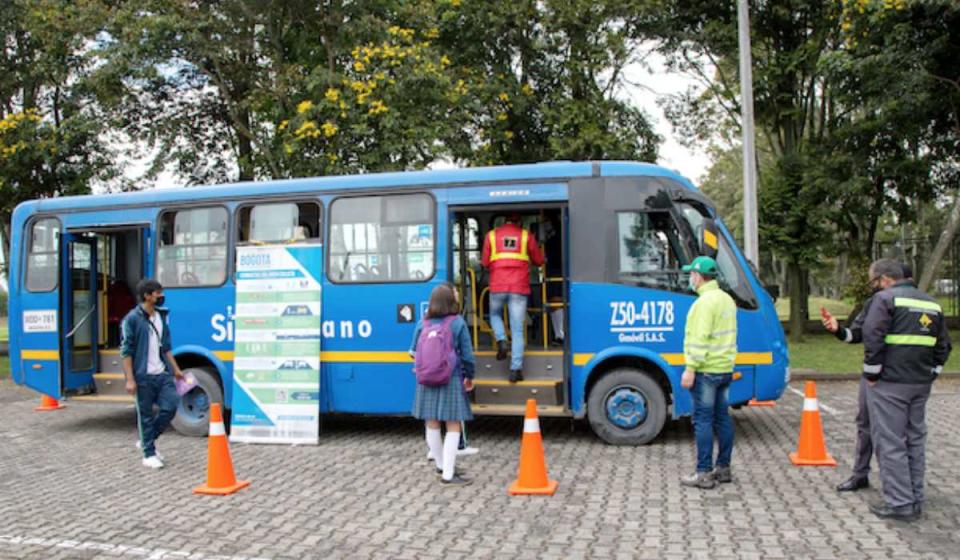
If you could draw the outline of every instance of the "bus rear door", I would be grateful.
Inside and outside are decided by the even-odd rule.
[[[92,392],[94,383],[93,378],[97,366],[98,326],[100,317],[98,295],[98,252],[97,235],[67,232],[63,236],[63,249],[61,274],[62,360],[62,388],[64,393],[77,392],[81,393]]]
[[[20,348],[22,378],[18,381],[39,392],[55,398],[62,397],[60,365],[60,267],[61,257],[60,234],[61,228],[59,220],[53,217],[44,217],[30,221],[25,229],[24,241],[21,246],[26,254],[25,271],[19,278],[11,278],[19,293],[22,321],[20,325],[11,325],[11,332],[20,326],[21,334],[18,341],[14,333],[11,341]]]

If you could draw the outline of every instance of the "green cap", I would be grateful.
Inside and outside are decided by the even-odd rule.
[[[712,277],[717,275],[717,266],[716,262],[713,258],[706,256],[699,256],[694,259],[690,265],[683,266],[682,269],[685,272],[695,271],[703,275]]]

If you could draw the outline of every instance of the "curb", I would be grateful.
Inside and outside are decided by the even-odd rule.
[[[789,379],[801,381],[809,380],[816,381],[854,381],[861,379],[861,374],[857,373],[829,373],[819,372],[808,369],[791,369],[791,375]],[[939,378],[957,379],[960,378],[960,372],[944,372],[940,374]]]

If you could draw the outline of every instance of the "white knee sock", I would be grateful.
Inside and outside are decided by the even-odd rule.
[[[433,458],[438,468],[442,468],[443,465],[441,429],[432,429],[428,427],[426,430],[426,439],[429,451],[429,455]]]
[[[442,467],[443,471],[442,476],[444,480],[451,480],[455,472],[455,465],[460,436],[459,432],[448,431],[444,438],[443,449],[443,462]]]

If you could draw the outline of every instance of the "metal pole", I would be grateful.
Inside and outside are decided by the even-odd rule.
[[[759,245],[757,219],[757,178],[754,119],[754,109],[752,83],[752,62],[750,41],[748,0],[738,0],[739,68],[740,66],[742,126],[743,136],[742,145],[743,149],[744,227],[744,248],[747,259],[759,268]]]

